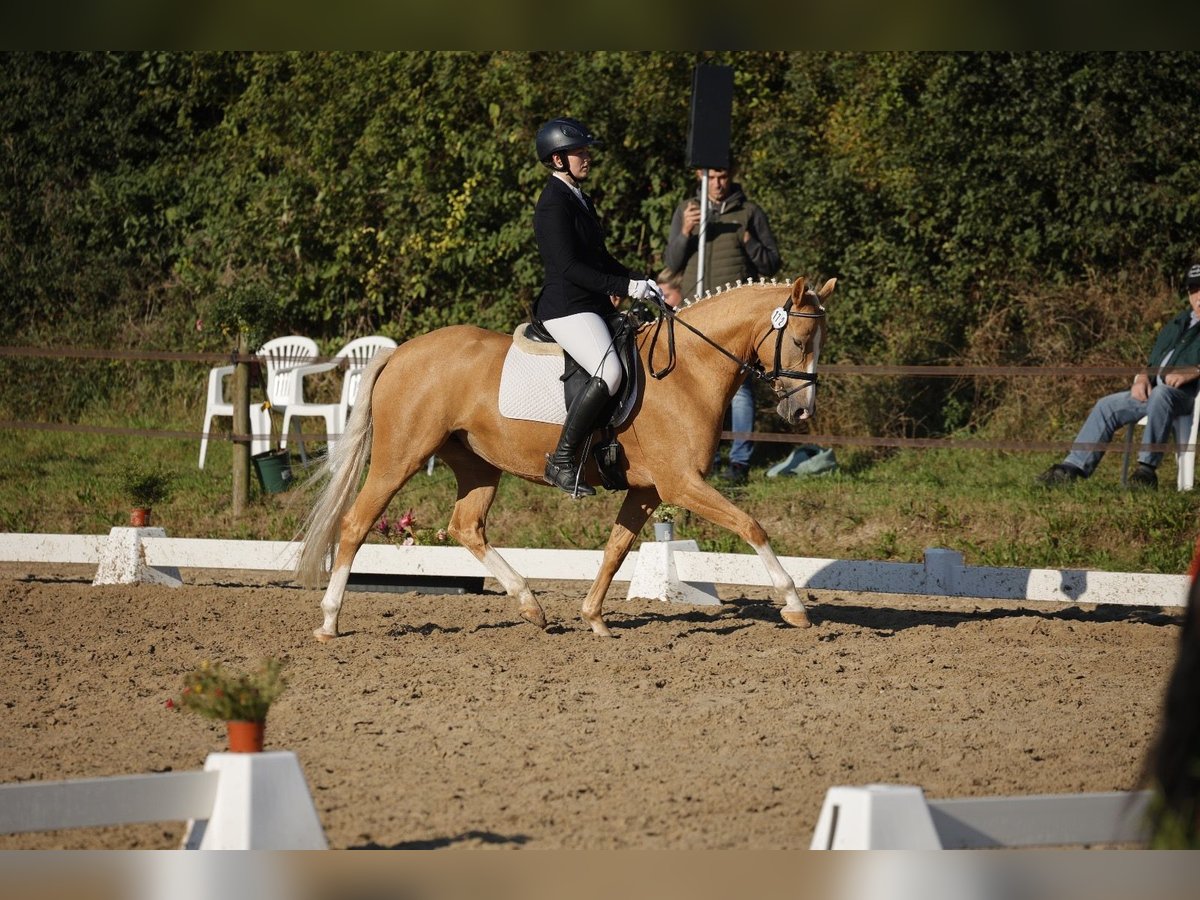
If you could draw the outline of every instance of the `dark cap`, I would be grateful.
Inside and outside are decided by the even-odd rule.
[[[1194,264],[1189,268],[1185,280],[1186,289],[1190,292],[1194,291],[1200,287],[1200,264]]]

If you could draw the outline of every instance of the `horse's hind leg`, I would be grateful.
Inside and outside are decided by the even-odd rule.
[[[489,543],[486,534],[486,516],[494,499],[501,471],[451,440],[438,453],[454,472],[458,485],[458,494],[449,525],[449,533],[476,557],[511,596],[518,600],[521,618],[543,629],[547,626],[544,612],[525,580]]]
[[[424,456],[392,465],[371,465],[365,482],[352,505],[341,520],[340,536],[326,591],[321,602],[324,624],[313,632],[318,641],[327,642],[338,635],[338,620],[354,557],[373,525],[385,511],[390,500],[424,463]]]

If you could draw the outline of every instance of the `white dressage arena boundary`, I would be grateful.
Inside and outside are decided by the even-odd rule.
[[[150,822],[189,821],[183,848],[207,850],[304,850],[327,849],[327,842],[296,755],[288,750],[256,753],[216,753],[208,755],[203,771],[178,772],[47,782],[28,782],[0,785],[0,834]]]
[[[839,786],[828,789],[809,848],[816,850],[916,850],[1008,848],[1046,846],[1146,843],[1144,816],[1150,797],[1149,791],[928,800],[919,786],[874,784],[860,787]]]
[[[1186,575],[1004,567],[966,566],[956,550],[926,549],[922,563],[898,563],[781,556],[780,562],[800,588],[872,593],[928,595],[985,599],[1172,607],[1185,607],[1189,581]],[[161,584],[179,583],[178,568],[214,568],[291,572],[300,547],[297,542],[170,538],[159,528],[114,528],[109,535],[0,534],[0,562],[97,563],[96,584],[151,582]],[[640,550],[629,553],[614,580],[631,582],[628,597],[707,605],[717,602],[713,585],[770,586],[767,575],[757,555],[699,552],[694,541],[644,542]],[[490,573],[463,547],[364,544],[355,559],[352,571],[379,574],[417,575],[452,578],[488,577]],[[498,548],[511,565],[530,579],[592,581],[600,566],[603,551]]]

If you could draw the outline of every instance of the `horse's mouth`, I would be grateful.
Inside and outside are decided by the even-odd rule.
[[[789,425],[809,425],[814,416],[807,406],[793,406],[785,402],[776,407],[775,412],[779,414],[779,418],[785,421]]]
[[[812,417],[812,415],[807,407],[796,407],[789,409],[784,409],[781,404],[781,408],[777,409],[778,414],[789,424],[794,425],[809,421]]]

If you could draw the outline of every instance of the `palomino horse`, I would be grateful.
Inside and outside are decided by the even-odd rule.
[[[307,521],[296,577],[310,587],[322,577],[326,559],[333,553],[331,575],[322,601],[323,623],[313,634],[323,642],[338,636],[338,619],[353,560],[361,544],[394,495],[435,454],[451,467],[459,487],[448,530],[518,600],[521,618],[545,629],[545,615],[523,576],[510,567],[488,541],[484,524],[503,471],[542,484],[545,456],[558,439],[558,425],[504,418],[498,411],[498,384],[512,337],[471,326],[450,326],[416,337],[392,351],[380,351],[365,372],[351,418],[324,467],[329,477]],[[783,604],[781,618],[799,628],[810,624],[791,577],[780,564],[761,525],[705,481],[719,438],[724,411],[747,372],[770,382],[779,398],[778,413],[791,424],[812,416],[815,405],[815,369],[825,326],[823,301],[834,291],[835,279],[813,292],[801,277],[792,284],[750,283],[699,301],[678,312],[670,372],[647,382],[639,406],[617,434],[624,450],[629,488],[606,544],[600,569],[583,603],[581,615],[597,635],[611,636],[602,616],[602,604],[613,577],[645,522],[661,501],[683,507],[740,536],[758,553]],[[641,367],[650,373],[669,353],[661,331],[647,326],[637,336]],[[352,496],[369,458],[371,468],[356,498]],[[587,478],[595,484],[598,473],[592,460]]]

